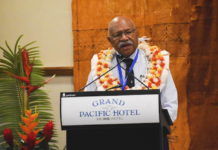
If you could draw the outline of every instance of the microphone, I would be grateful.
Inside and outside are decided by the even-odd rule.
[[[119,65],[120,63],[124,61],[125,58],[124,58],[118,62],[117,65],[116,65],[103,74],[88,84],[80,89],[78,92],[79,92],[94,82],[109,72]],[[112,88],[113,88],[113,87],[112,86]]]
[[[127,75],[131,75],[132,77],[138,81],[143,85],[149,90],[150,90],[148,86],[147,86],[137,78],[132,74],[125,69],[125,68],[120,65],[120,67],[124,70],[125,70],[126,73],[127,71]]]

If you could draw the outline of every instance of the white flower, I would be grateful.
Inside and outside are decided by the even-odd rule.
[[[148,73],[150,74],[147,74],[147,78],[152,77],[152,74]]]
[[[150,74],[151,72],[150,68],[148,71],[147,69],[147,74]]]
[[[108,62],[111,62],[111,59],[107,57],[106,58],[105,60]]]
[[[102,64],[106,61],[103,59],[101,59]]]
[[[146,78],[141,78],[142,83],[143,82],[146,82]]]
[[[111,62],[108,62],[108,68],[111,68]]]
[[[147,50],[147,45],[145,44],[143,44],[143,49],[146,50]]]
[[[115,86],[117,86],[118,85],[116,81],[114,81],[111,83]]]
[[[161,62],[162,61],[158,59],[156,62],[156,63],[158,66]]]
[[[109,76],[112,76],[113,74],[111,70],[109,73],[108,71]]]
[[[99,86],[97,89],[97,91],[104,91],[106,90],[102,87],[104,86]]]
[[[151,54],[148,56],[148,57],[150,61],[153,57],[153,54]]]
[[[111,59],[113,58],[113,55],[112,54],[108,54],[107,57]]]
[[[158,64],[155,66],[158,68],[160,68],[160,65]]]
[[[146,79],[145,78],[145,82],[142,83],[147,84],[147,82],[150,80]]]
[[[146,51],[146,56],[149,56],[151,53],[151,51],[149,50]]]
[[[116,51],[113,49],[115,48],[111,49],[111,54],[114,55]]]
[[[155,83],[159,81],[157,80],[159,79],[155,78],[153,80]]]
[[[140,78],[141,80],[145,79],[145,76],[141,76]]]
[[[153,66],[150,67],[150,66],[147,67],[147,71],[150,71],[153,68]],[[150,65],[150,64],[149,64]],[[146,73],[146,72],[145,73]]]
[[[151,63],[149,63],[148,66],[148,68],[153,68],[153,64]]]
[[[103,61],[104,60],[106,59],[106,55],[103,54],[102,57]]]
[[[99,79],[105,80],[105,77],[103,76]]]
[[[139,49],[143,49],[143,43],[140,43],[138,46]]]

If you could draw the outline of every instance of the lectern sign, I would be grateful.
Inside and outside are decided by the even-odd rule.
[[[116,124],[123,124],[146,123],[159,123],[159,99],[158,94],[136,95],[121,95],[117,96],[113,95],[109,96],[94,96],[78,97],[74,94],[62,93],[61,100],[61,116],[62,126],[93,125]]]

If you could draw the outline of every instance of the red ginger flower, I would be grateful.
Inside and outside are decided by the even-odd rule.
[[[5,130],[3,132],[4,136],[4,140],[5,140],[7,144],[9,144],[10,147],[13,148],[13,136],[12,132],[9,128],[5,128]]]
[[[54,125],[51,120],[46,124],[45,128],[44,126],[43,134],[45,137],[45,141],[49,142],[51,140],[53,133],[53,129]]]
[[[34,132],[32,130],[28,135],[26,141],[27,145],[27,149],[29,150],[33,150],[36,144],[36,136]]]
[[[27,147],[17,144],[21,149],[28,150],[33,150],[35,146],[40,142],[36,141],[36,135],[32,130],[28,135],[25,142],[26,142],[27,146]],[[40,140],[40,141],[41,142],[43,139]]]

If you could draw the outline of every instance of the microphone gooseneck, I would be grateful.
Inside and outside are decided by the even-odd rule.
[[[124,58],[118,62],[117,65],[116,65],[103,74],[101,75],[97,78],[85,86],[81,88],[78,92],[82,92],[80,91],[82,90],[97,80],[112,70],[116,67],[122,62],[124,61]]]

